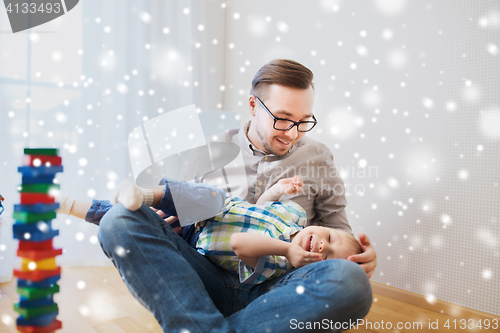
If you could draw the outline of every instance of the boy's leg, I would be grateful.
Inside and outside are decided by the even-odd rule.
[[[190,332],[234,332],[210,297],[219,297],[224,302],[226,287],[224,272],[206,258],[199,254],[183,240],[153,211],[144,204],[138,211],[131,212],[120,204],[116,204],[102,218],[99,230],[99,239],[104,252],[114,263],[132,294],[147,308],[152,312],[165,332],[178,332],[182,329],[186,329]]]
[[[202,221],[216,215],[221,211],[225,204],[226,194],[222,189],[203,183],[191,183],[183,181],[178,181],[167,179],[162,180],[165,185],[164,194],[159,204],[153,208],[161,210],[168,216],[177,216],[181,226],[185,226],[197,221]]]
[[[250,327],[247,332],[271,332],[340,331],[353,328],[348,326],[364,317],[369,311],[372,301],[372,293],[370,284],[366,274],[357,264],[346,260],[325,260],[304,266],[289,273],[283,277],[265,282],[246,294],[240,290],[241,302],[250,302],[246,307],[228,318],[229,323],[239,332],[244,332],[246,327]],[[244,299],[245,295],[255,294],[256,299]],[[268,288],[269,292],[262,294]]]

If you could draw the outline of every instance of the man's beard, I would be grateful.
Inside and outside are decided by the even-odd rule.
[[[273,150],[270,144],[265,139],[257,127],[256,131],[259,139],[263,147],[268,153],[273,154],[278,156],[282,156],[286,154],[288,151],[293,145],[290,145],[290,148],[287,150],[281,153],[279,153]]]

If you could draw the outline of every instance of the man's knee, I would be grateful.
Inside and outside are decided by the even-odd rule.
[[[330,290],[332,298],[337,298],[341,295],[345,305],[348,309],[350,307],[357,308],[360,314],[365,315],[368,313],[372,303],[372,292],[370,283],[366,272],[356,263],[346,260],[328,260],[324,262],[326,263],[330,262],[330,269],[329,273],[332,278],[332,282]],[[339,296],[339,287],[340,285],[342,290]]]
[[[125,210],[127,210],[121,203],[117,203],[111,207],[101,219],[100,223],[99,224],[99,233],[106,233],[111,230],[115,229],[115,225],[120,218],[125,214]]]
[[[136,213],[131,211],[124,207],[121,203],[117,203],[103,216],[99,224],[98,237],[101,246],[105,251],[111,247],[115,247],[117,243],[123,243],[128,237],[129,232],[126,223],[133,223],[132,215]]]
[[[326,313],[330,311],[335,312],[340,309],[346,314],[350,313],[359,318],[367,314],[371,306],[372,300],[372,292],[368,277],[364,270],[356,263],[347,260],[337,259],[327,260],[308,265],[294,272],[297,279],[308,277],[312,284],[310,286],[313,290],[317,290],[318,296],[329,304],[328,309],[325,309]],[[336,317],[339,314],[333,313]]]
[[[336,270],[340,271],[343,278],[344,276],[346,280],[345,283],[347,283],[351,286],[357,289],[363,289],[371,292],[371,289],[368,277],[365,271],[361,267],[360,265],[354,262],[348,260],[344,260],[340,259],[342,260],[337,260],[338,262],[336,266],[335,265]]]
[[[338,259],[325,260],[302,267],[290,273],[285,282],[295,287],[303,286],[296,291],[305,294],[309,297],[310,306],[314,308],[314,312],[307,320],[316,319],[320,320],[327,319],[337,322],[344,322],[363,318],[368,312],[371,306],[372,300],[372,293],[370,284],[367,275],[361,267],[356,263],[350,261]]]

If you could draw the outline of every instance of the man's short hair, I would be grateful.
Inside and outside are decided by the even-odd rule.
[[[314,86],[312,81],[314,77],[313,72],[303,65],[295,61],[287,59],[275,59],[262,66],[253,78],[250,94],[257,96],[262,99],[266,98],[266,92],[269,85],[275,84],[287,87],[301,89],[308,89],[310,85],[314,90]]]

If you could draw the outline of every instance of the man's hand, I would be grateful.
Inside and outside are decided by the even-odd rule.
[[[375,269],[377,265],[377,256],[375,251],[369,240],[368,236],[360,232],[359,237],[359,242],[363,253],[355,255],[352,255],[349,257],[347,259],[360,264],[360,266],[364,269],[370,279],[374,273]]]
[[[170,225],[171,225],[175,222],[178,221],[178,217],[174,216],[170,216],[166,218],[165,219],[166,214],[163,211],[150,207],[153,211],[155,211],[158,215],[164,219],[164,221]],[[178,226],[179,227],[174,227],[173,229],[176,233],[180,233],[182,229],[182,227]]]
[[[322,260],[319,254],[311,252],[306,251],[296,244],[290,244],[290,245],[285,256],[287,258],[294,268],[298,268],[314,262]]]

